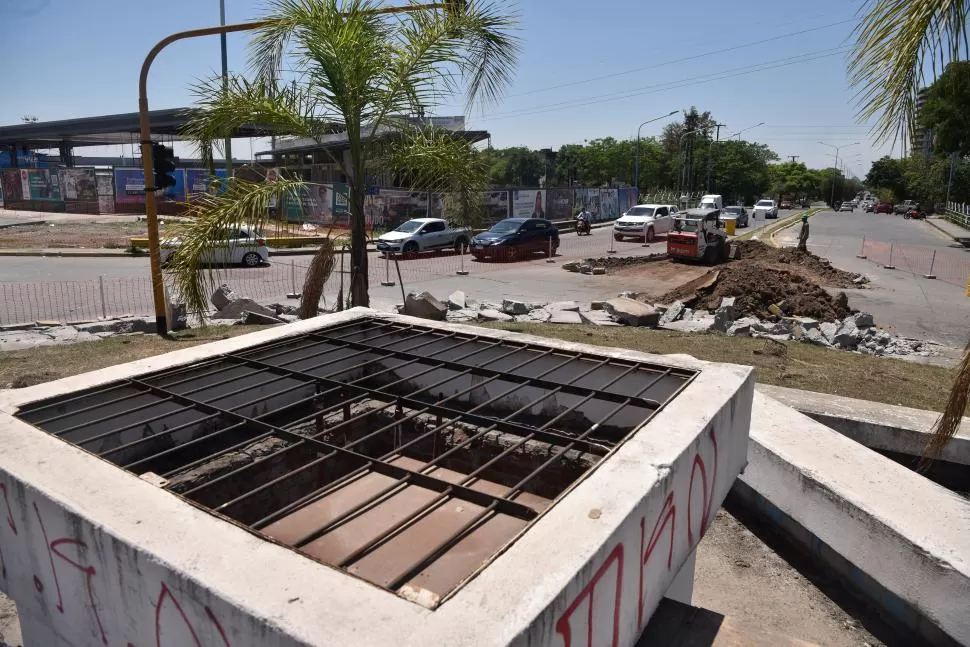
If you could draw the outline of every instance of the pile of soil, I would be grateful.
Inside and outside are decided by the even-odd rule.
[[[852,287],[854,275],[834,267],[813,254],[790,248],[773,248],[756,241],[742,241],[738,243],[741,253],[740,259],[720,266],[694,280],[682,285],[659,298],[658,302],[668,304],[679,299],[693,309],[715,310],[720,305],[722,297],[735,297],[735,311],[738,316],[753,316],[763,320],[773,317],[768,306],[779,305],[785,315],[809,317],[823,321],[840,321],[853,312],[849,307],[846,295],[841,292],[834,296],[823,287]]]

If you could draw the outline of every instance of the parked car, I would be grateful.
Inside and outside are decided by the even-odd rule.
[[[206,250],[201,259],[204,264],[220,266],[239,264],[249,267],[256,267],[268,262],[269,251],[264,236],[251,226],[239,224],[228,227],[205,246]],[[160,258],[162,265],[167,264],[172,254],[181,246],[182,242],[178,237],[161,241],[160,250]]]
[[[778,208],[773,200],[767,199],[757,201],[754,210],[754,217],[757,218],[760,212],[764,218],[778,218]]]
[[[721,211],[720,218],[722,222],[731,219],[735,220],[735,226],[740,228],[749,226],[749,215],[746,209],[741,206],[730,206],[725,208]]]
[[[616,241],[621,241],[628,237],[647,242],[652,242],[657,234],[665,234],[671,230],[673,219],[678,211],[674,205],[647,204],[633,206],[627,211],[613,224],[613,236]]]
[[[449,224],[446,220],[438,218],[415,218],[405,222],[395,229],[378,237],[376,244],[378,251],[388,254],[413,254],[429,251],[451,249],[461,251],[468,248],[471,231],[467,226],[456,227]]]
[[[471,242],[471,253],[478,261],[487,258],[512,261],[531,256],[536,252],[542,252],[548,255],[555,253],[559,246],[559,237],[558,230],[552,222],[544,219],[522,218],[508,218],[499,222],[486,231],[475,236]]]
[[[875,206],[875,204],[867,201],[863,204],[864,210],[866,213],[870,213],[874,212]]]
[[[887,202],[881,201],[876,203],[874,207],[874,212],[877,214],[891,214],[895,211],[893,205]]]
[[[893,213],[899,215],[904,214],[911,210],[917,205],[916,201],[912,200],[904,200],[903,202],[898,204],[894,205],[893,209]]]
[[[780,202],[779,208],[783,210],[789,210],[793,208],[793,203],[789,200],[784,200]]]
[[[851,201],[847,201],[841,203],[838,209],[839,212],[854,212],[854,205]]]

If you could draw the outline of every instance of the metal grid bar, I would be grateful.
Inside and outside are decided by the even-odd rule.
[[[383,586],[396,591],[499,513],[530,523],[541,511],[515,500],[550,467],[571,451],[587,453],[596,462],[623,440],[614,433],[608,438],[596,435],[626,406],[644,410],[643,419],[623,433],[624,438],[683,389],[697,372],[581,352],[567,352],[544,346],[375,319],[360,319],[322,330],[116,383],[63,398],[46,400],[25,407],[18,415],[38,426],[73,420],[85,413],[96,417],[50,433],[63,436],[144,410],[148,416],[73,443],[83,448],[130,430],[194,410],[201,417],[100,452],[107,458],[160,439],[176,444],[149,455],[129,457],[123,467],[133,471],[174,466],[162,475],[172,477],[273,436],[290,443],[180,493],[194,500],[214,486],[228,484],[230,499],[205,507],[234,517],[232,512],[258,495],[278,489],[285,494],[287,481],[340,457],[344,460],[323,486],[303,482],[313,490],[283,500],[268,510],[254,507],[263,517],[247,525],[256,532],[374,472],[393,481],[288,544],[300,549],[365,514],[412,486],[430,490],[435,496],[343,557],[335,566],[349,568],[429,516],[451,498],[466,501],[482,509],[455,531],[443,537]],[[548,455],[500,497],[472,487],[531,441],[548,444]],[[515,442],[495,444],[496,453],[452,483],[432,475],[450,458],[497,432],[513,437]],[[440,453],[434,448],[419,469],[407,469],[392,461],[451,427],[464,433]],[[286,466],[285,471],[239,494],[232,489],[249,481],[248,471],[267,466],[301,447],[312,449],[308,461],[298,454],[299,466]],[[253,406],[246,395],[283,380],[295,383],[260,395],[254,401],[274,402],[294,391],[313,387],[310,395],[301,394],[259,415],[246,415],[239,410]],[[537,405],[560,394],[568,396],[573,402],[540,424],[531,423]],[[508,414],[493,408],[525,388],[536,389],[538,395]],[[461,404],[461,398],[499,381],[511,385],[482,403]],[[246,384],[218,395],[212,392],[240,378],[220,374],[246,366]],[[651,373],[644,386],[611,391],[612,386],[637,373]],[[204,424],[215,425],[213,432],[181,442],[174,434]],[[471,378],[472,384],[439,399],[430,394],[448,383]],[[153,400],[97,417],[98,410],[147,396]],[[613,372],[593,389],[577,383],[606,367]],[[397,437],[404,423],[416,423],[430,415],[434,424],[413,428],[406,443]],[[650,397],[654,387],[670,376],[681,382],[676,388],[663,388],[663,398]],[[563,483],[547,482],[557,500],[577,479],[572,475]],[[359,448],[383,436],[383,454]],[[315,422],[318,431],[308,436],[293,429]],[[182,408],[153,416],[152,408],[177,404]],[[355,432],[353,439],[333,442],[340,430]],[[373,424],[374,415],[389,416],[393,409],[393,422]],[[531,377],[527,367],[554,358]],[[499,369],[501,362],[521,356],[519,363]],[[432,383],[422,387],[413,381],[429,375]],[[459,356],[439,357],[464,347],[469,350]],[[599,408],[594,417],[585,407],[592,402]],[[559,370],[569,379],[549,379]],[[230,398],[245,403],[219,406]],[[39,417],[58,407],[61,413]],[[576,414],[585,422],[576,430]],[[474,357],[493,351],[477,363]],[[252,376],[267,376],[256,384]],[[603,404],[613,405],[603,416]]]

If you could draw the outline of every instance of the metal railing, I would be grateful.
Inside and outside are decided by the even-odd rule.
[[[968,235],[970,235],[970,205],[963,203],[949,202],[946,206],[946,210],[943,215],[944,219],[968,230]]]

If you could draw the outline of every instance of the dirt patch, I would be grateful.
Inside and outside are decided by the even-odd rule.
[[[123,249],[129,247],[129,237],[147,236],[147,225],[143,222],[93,222],[48,223],[17,226],[0,230],[0,249],[47,249],[51,248],[76,249],[94,249],[98,248]]]
[[[778,305],[786,315],[809,317],[826,321],[838,321],[852,313],[846,295],[841,292],[834,296],[823,287],[842,288],[853,286],[854,275],[831,266],[828,262],[810,253],[790,248],[776,249],[757,241],[743,241],[738,243],[741,253],[741,259],[723,265],[660,296],[642,299],[666,304],[677,300],[684,301],[690,308],[712,310],[719,306],[723,297],[735,297],[735,310],[740,315],[765,319],[771,317],[770,306]]]

